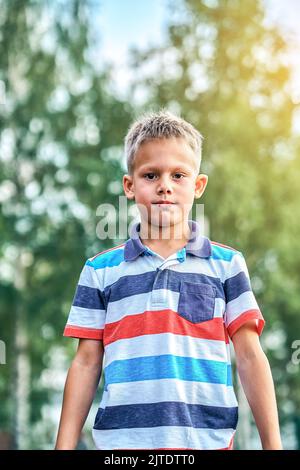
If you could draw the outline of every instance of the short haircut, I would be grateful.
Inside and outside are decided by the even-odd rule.
[[[125,151],[127,163],[128,173],[133,174],[135,156],[142,143],[156,139],[169,138],[175,137],[185,139],[188,144],[194,152],[195,156],[198,160],[198,172],[200,168],[202,144],[203,137],[191,124],[182,118],[175,115],[165,109],[161,109],[160,111],[146,113],[142,115],[131,125],[125,138]]]

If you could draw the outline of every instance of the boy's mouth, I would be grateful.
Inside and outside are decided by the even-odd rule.
[[[157,204],[155,205],[160,204],[174,204],[174,203],[169,201],[163,200],[159,201],[158,201],[152,204]]]

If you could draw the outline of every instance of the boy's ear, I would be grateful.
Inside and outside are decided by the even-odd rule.
[[[133,178],[131,175],[125,174],[123,177],[123,186],[124,192],[127,198],[131,200],[135,198],[134,189]]]
[[[195,186],[195,198],[197,199],[201,197],[204,192],[208,182],[208,176],[204,174],[199,174],[196,179]]]

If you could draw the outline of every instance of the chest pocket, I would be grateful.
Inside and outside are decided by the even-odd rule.
[[[214,318],[214,312],[216,293],[216,288],[208,284],[187,282],[183,281],[180,285],[180,293],[178,305],[178,314],[193,323],[198,323],[210,320]]]

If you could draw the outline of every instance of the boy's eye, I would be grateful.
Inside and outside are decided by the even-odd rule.
[[[157,176],[155,173],[146,173],[148,174],[144,174],[143,177],[147,179],[152,180]],[[180,173],[175,173],[174,176],[175,179],[181,179],[184,175]]]
[[[155,174],[153,173],[149,173],[142,175],[148,179],[153,180],[155,176]]]
[[[175,179],[182,179],[180,178],[184,176],[184,175],[180,173],[175,173],[177,174],[174,174]]]

